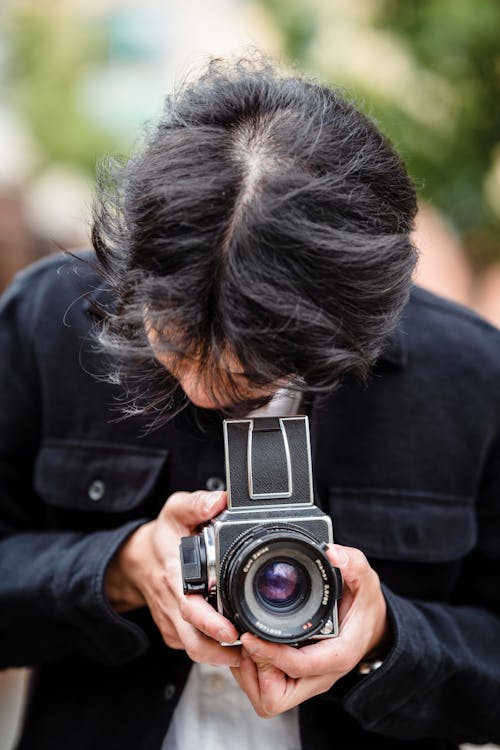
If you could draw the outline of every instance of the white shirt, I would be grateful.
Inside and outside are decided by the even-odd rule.
[[[235,681],[228,667],[215,667],[210,665],[194,663],[180,700],[177,705],[161,750],[193,750],[200,747],[204,750],[278,750],[301,750],[298,716],[298,707],[270,719],[263,719],[256,714],[248,698]],[[301,394],[278,391],[268,405],[253,412],[248,416],[289,416],[297,413]]]

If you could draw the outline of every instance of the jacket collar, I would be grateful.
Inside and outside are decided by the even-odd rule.
[[[401,319],[390,335],[386,338],[385,343],[379,356],[379,361],[392,367],[399,368],[404,368],[407,364],[408,360],[407,341],[406,333],[404,332]]]
[[[83,310],[93,315],[98,318],[103,318],[104,314],[116,311],[116,298],[109,287],[104,281],[100,281],[97,285],[87,292],[83,298]]]

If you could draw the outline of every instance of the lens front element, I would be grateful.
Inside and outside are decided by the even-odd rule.
[[[280,610],[290,609],[305,598],[309,589],[306,571],[302,566],[290,560],[284,560],[276,559],[263,565],[255,577],[254,590],[257,600],[266,606]]]

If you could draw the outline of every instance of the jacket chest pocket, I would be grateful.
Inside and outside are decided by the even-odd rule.
[[[459,560],[471,551],[475,544],[477,535],[476,520],[472,499],[460,496],[433,494],[401,490],[340,487],[331,487],[329,491],[329,507],[334,523],[336,542],[360,548],[369,558],[398,562],[421,563],[445,563]]]
[[[136,510],[140,511],[155,494],[168,454],[168,450],[79,440],[75,441],[54,441],[44,445],[39,452],[35,466],[34,479],[35,490],[47,505],[65,511],[84,513],[133,514]]]

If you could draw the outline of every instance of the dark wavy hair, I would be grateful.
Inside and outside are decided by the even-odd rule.
[[[94,212],[93,243],[103,273],[118,301],[115,310],[106,314],[99,341],[119,357],[118,373],[129,389],[125,412],[153,413],[156,424],[173,414],[179,387],[175,377],[157,362],[145,334],[145,319],[163,348],[180,362],[192,357],[219,405],[217,384],[222,370],[232,403],[248,408],[269,400],[268,395],[247,404],[227,362],[229,352],[252,388],[264,390],[279,381],[307,393],[329,393],[347,372],[365,380],[407,299],[416,253],[409,236],[416,212],[416,192],[400,157],[372,122],[336,90],[305,77],[281,74],[270,61],[240,59],[236,62],[214,59],[196,82],[186,84],[167,100],[163,116],[140,152],[125,164],[109,163],[99,173]]]

